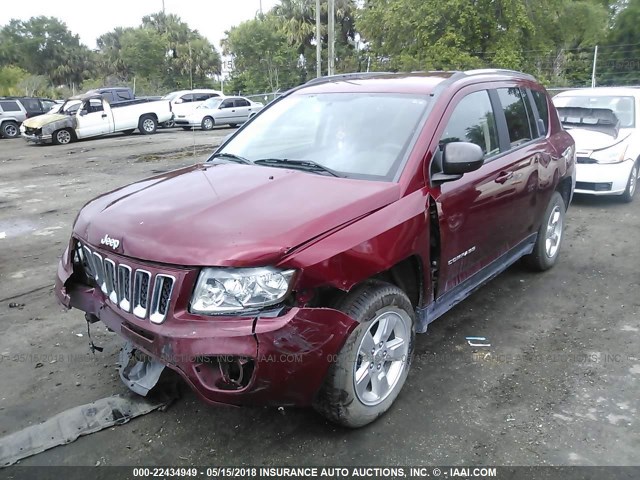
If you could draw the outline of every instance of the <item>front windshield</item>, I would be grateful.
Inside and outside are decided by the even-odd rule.
[[[562,107],[600,108],[612,110],[620,121],[620,127],[625,128],[633,128],[635,125],[635,117],[634,98],[625,96],[588,96],[556,96],[553,100],[555,107]]]
[[[223,99],[214,97],[209,99],[201,104],[198,108],[216,109],[219,106]]]
[[[407,94],[375,93],[328,93],[324,94],[293,94],[275,103],[259,115],[218,152],[238,156],[253,161],[264,159],[282,159],[314,162],[348,177],[381,180],[392,180],[396,175],[411,141],[420,125],[428,102],[427,97]]]
[[[162,100],[166,100],[170,101],[174,99],[178,94],[178,92],[172,92],[162,97]]]
[[[75,114],[81,106],[82,102],[81,100],[71,100],[66,102],[65,102],[60,111],[60,113],[71,114]]]

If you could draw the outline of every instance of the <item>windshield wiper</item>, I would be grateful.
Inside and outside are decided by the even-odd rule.
[[[238,163],[247,164],[253,164],[253,162],[243,157],[234,154],[222,152],[220,153],[216,153],[211,156],[209,160],[211,160],[215,158],[227,158]]]
[[[273,158],[257,159],[252,163],[276,167],[289,168],[318,173],[325,173],[337,177],[343,177],[345,176],[330,168],[324,166],[313,161],[307,160],[297,160]]]

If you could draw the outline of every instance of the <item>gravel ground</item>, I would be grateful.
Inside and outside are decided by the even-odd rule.
[[[356,432],[337,428],[308,409],[214,408],[204,405],[189,391],[166,412],[156,412],[21,461],[25,465],[206,465],[217,464],[452,465],[640,465],[640,430],[637,418],[640,394],[640,322],[638,233],[640,229],[639,203],[625,205],[613,199],[577,198],[568,213],[566,236],[558,266],[543,274],[532,274],[517,264],[429,327],[429,333],[418,336],[415,361],[407,383],[393,408],[377,422]],[[40,422],[65,409],[127,390],[114,370],[121,341],[98,323],[91,331],[95,342],[105,348],[104,353],[89,354],[84,314],[76,310],[67,312],[57,305],[52,292],[56,263],[67,241],[75,215],[86,201],[111,189],[151,175],[204,160],[231,128],[208,132],[160,131],[156,136],[115,136],[58,147],[26,145],[22,140],[0,140],[0,436]],[[491,347],[472,348],[464,340],[469,335],[488,337]]]

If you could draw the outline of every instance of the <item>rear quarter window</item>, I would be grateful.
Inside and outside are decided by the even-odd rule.
[[[544,124],[545,132],[549,132],[549,111],[547,95],[543,92],[536,90],[531,90],[532,95],[536,106],[538,111],[539,116],[543,123]]]
[[[507,88],[500,88],[496,90],[498,94],[506,120],[509,137],[510,146],[514,148],[537,137],[537,131],[535,135],[531,132],[531,125],[524,100],[522,90],[517,87],[511,87]]]
[[[21,110],[16,101],[0,101],[0,109],[5,112],[10,112],[21,111]]]

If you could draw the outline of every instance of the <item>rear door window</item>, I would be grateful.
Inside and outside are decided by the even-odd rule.
[[[0,108],[5,112],[17,112],[21,111],[21,110],[16,101],[0,101]]]
[[[482,90],[470,94],[464,97],[454,109],[440,140],[441,145],[452,142],[470,142],[478,145],[482,148],[486,159],[500,152],[496,123],[492,106],[487,90]]]
[[[235,106],[238,107],[246,107],[250,105],[248,101],[240,98],[235,100]]]
[[[506,120],[509,137],[509,141],[511,148],[516,147],[531,140],[538,136],[532,134],[530,120],[527,111],[523,96],[522,90],[517,87],[510,87],[508,88],[500,88],[496,90],[498,94]]]

